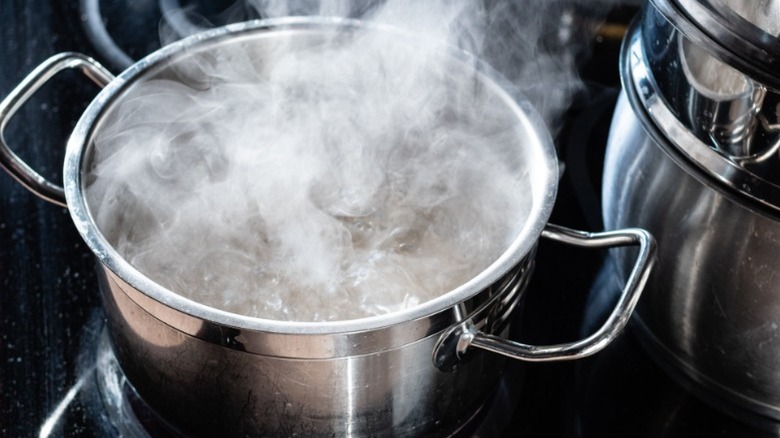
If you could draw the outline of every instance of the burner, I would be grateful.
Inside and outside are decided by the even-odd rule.
[[[510,360],[495,394],[490,400],[455,436],[460,437],[473,437],[486,438],[503,436],[507,431],[513,415],[517,407],[522,389],[524,370],[523,364],[514,360]]]
[[[99,339],[96,356],[97,366],[95,376],[100,398],[111,423],[116,429],[120,436],[145,438],[152,437],[173,438],[182,436],[160,418],[148,407],[128,381],[121,369],[114,354],[107,332],[104,330]]]

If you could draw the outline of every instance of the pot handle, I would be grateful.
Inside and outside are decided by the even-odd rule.
[[[48,181],[24,162],[9,148],[4,135],[7,124],[16,112],[34,93],[59,72],[63,70],[77,68],[90,79],[98,85],[104,87],[115,78],[112,74],[92,58],[78,53],[70,52],[64,52],[51,57],[34,69],[0,104],[0,165],[23,186],[41,198],[54,204],[65,207],[66,203],[63,186]]]
[[[605,322],[596,332],[585,338],[574,342],[540,346],[524,344],[481,332],[474,326],[474,314],[463,322],[452,327],[443,334],[434,350],[433,360],[436,367],[444,371],[453,369],[470,347],[486,350],[520,360],[535,362],[572,360],[589,356],[603,349],[618,336],[626,325],[637,303],[655,261],[656,244],[654,239],[645,229],[631,228],[595,233],[582,232],[555,225],[548,224],[542,232],[542,237],[563,243],[586,248],[607,248],[627,246],[639,246],[639,251],[633,268],[614,309]]]

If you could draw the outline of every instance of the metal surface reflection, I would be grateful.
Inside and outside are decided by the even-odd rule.
[[[674,76],[664,83],[662,63],[657,59],[659,47],[644,45],[653,39],[643,32],[646,27],[636,27],[626,40],[623,69],[625,89],[616,107],[606,155],[603,191],[605,224],[609,227],[639,226],[648,228],[659,240],[659,274],[650,277],[647,294],[638,309],[637,328],[651,352],[673,372],[689,379],[702,394],[733,415],[752,417],[751,421],[771,423],[780,417],[779,377],[777,352],[780,348],[777,319],[780,309],[774,277],[780,275],[775,258],[780,237],[780,228],[776,218],[778,187],[771,181],[759,179],[733,161],[717,153],[687,125],[679,110],[680,102],[674,99]],[[620,261],[622,273],[628,272],[626,259]],[[664,32],[653,26],[648,32]]]

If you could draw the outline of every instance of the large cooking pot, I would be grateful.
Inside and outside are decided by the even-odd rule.
[[[497,73],[464,53],[448,48],[449,72],[467,72],[481,91],[489,93],[504,114],[511,117],[517,153],[526,158],[532,205],[528,220],[519,225],[507,249],[486,269],[471,280],[442,296],[405,310],[379,316],[331,322],[290,322],[261,319],[225,312],[182,297],[149,279],[119,255],[98,227],[85,196],[86,177],[92,164],[95,136],[135,84],[159,75],[178,77],[177,65],[222,48],[239,48],[266,62],[272,62],[270,47],[314,44],[338,34],[342,38],[361,29],[397,34],[398,39],[415,38],[392,28],[348,20],[302,18],[249,22],[212,30],[167,46],[130,67],[115,78],[92,59],[68,52],[49,59],[29,75],[0,105],[1,127],[35,90],[61,69],[76,68],[105,88],[87,108],[68,141],[64,167],[64,188],[47,181],[19,160],[3,141],[0,155],[5,169],[41,198],[68,208],[77,228],[102,265],[101,290],[104,297],[110,339],[123,372],[143,399],[163,418],[185,433],[198,435],[311,436],[415,435],[448,436],[469,422],[494,391],[505,364],[501,355],[532,361],[568,360],[587,356],[605,347],[624,327],[638,299],[653,260],[654,241],[646,231],[635,229],[589,234],[546,224],[556,193],[558,168],[551,139],[536,112]],[[527,345],[504,339],[512,315],[532,271],[534,250],[540,237],[585,247],[639,246],[636,265],[615,308],[603,326],[587,338],[570,343],[547,346]]]
[[[634,320],[645,345],[663,367],[706,400],[735,415],[758,421],[780,419],[780,266],[780,181],[777,174],[779,138],[777,132],[778,40],[747,19],[751,17],[767,18],[763,9],[777,2],[727,2],[741,7],[735,11],[722,1],[701,2],[656,0],[649,2],[624,41],[621,65],[623,90],[616,107],[609,138],[603,180],[603,216],[607,227],[640,226],[648,229],[659,241],[659,261]],[[629,260],[623,260],[622,272],[629,273]]]

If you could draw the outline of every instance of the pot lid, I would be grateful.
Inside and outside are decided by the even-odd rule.
[[[719,58],[758,81],[775,89],[780,89],[780,49],[780,0],[650,0],[658,10],[690,39],[711,51]]]
[[[695,5],[687,0],[651,0],[625,40],[622,64],[623,81],[636,110],[642,109],[664,135],[676,156],[682,156],[691,168],[706,175],[706,183],[725,189],[747,204],[780,213],[780,92],[780,75],[772,75],[762,69],[780,58],[768,55],[761,59],[752,59],[744,54],[763,46],[780,54],[780,41],[759,28],[758,24],[768,29],[774,26],[780,30],[780,24],[769,23],[761,14],[773,8],[780,13],[780,0],[758,1],[741,6],[730,0],[705,0]],[[736,30],[743,32],[751,31],[754,37],[759,30],[764,37],[751,40],[741,39],[737,45],[725,46],[726,36],[736,36]],[[735,27],[735,32],[717,33],[718,25]],[[739,25],[725,22],[736,16]],[[759,23],[753,24],[741,15],[751,17]]]

